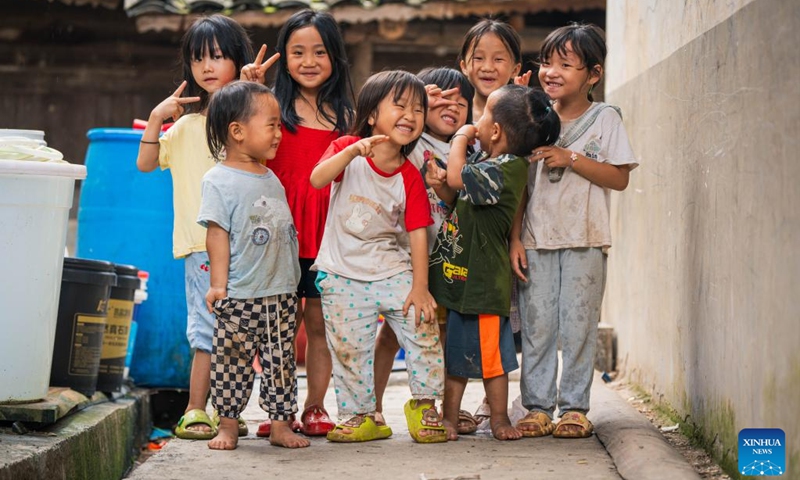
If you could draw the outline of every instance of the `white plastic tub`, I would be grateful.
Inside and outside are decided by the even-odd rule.
[[[53,162],[8,160],[0,159],[0,403],[20,403],[38,400],[47,395],[53,349],[69,211],[72,205],[75,180],[86,178],[86,166]]]

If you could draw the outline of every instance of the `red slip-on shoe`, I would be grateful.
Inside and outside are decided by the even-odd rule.
[[[302,424],[301,432],[307,436],[324,436],[335,427],[335,423],[330,418],[326,410],[318,405],[312,405],[305,409],[301,416]]]
[[[271,428],[271,419],[267,419],[266,421],[259,424],[258,428],[256,433],[257,437],[265,438],[270,436]],[[302,428],[302,424],[300,421],[296,420],[294,416],[292,416],[292,429],[295,433],[300,432]]]

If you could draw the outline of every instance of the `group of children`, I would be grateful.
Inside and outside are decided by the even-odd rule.
[[[175,216],[174,255],[185,258],[189,340],[194,352],[188,406],[175,431],[179,437],[209,439],[211,449],[232,449],[248,429],[239,417],[251,393],[256,358],[263,369],[259,402],[270,418],[257,431],[275,445],[293,448],[309,446],[306,436],[325,435],[332,442],[362,442],[390,437],[392,430],[384,421],[382,398],[398,347],[405,349],[411,397],[404,407],[409,433],[419,443],[445,442],[476,431],[478,420],[460,407],[468,378],[483,379],[490,429],[500,441],[532,436],[587,437],[593,432],[587,413],[609,235],[609,189],[624,190],[635,161],[617,110],[592,101],[591,92],[602,76],[605,47],[602,32],[595,26],[573,25],[553,31],[542,46],[538,77],[544,91],[527,87],[532,72],[522,73],[521,39],[507,23],[483,19],[465,35],[458,69],[430,68],[415,75],[402,71],[385,71],[369,77],[354,102],[342,35],[331,15],[305,9],[293,15],[279,32],[275,55],[265,60],[266,45],[254,56],[245,31],[231,19],[217,15],[197,20],[182,39],[184,84],[152,111],[136,163],[141,170],[172,168]],[[522,403],[530,412],[514,426],[508,418],[508,373],[518,367],[511,323],[512,275],[519,280],[519,308],[522,318]],[[306,325],[308,393],[299,421],[293,342],[300,321]],[[333,374],[340,424],[333,423],[322,402]],[[556,386],[557,344],[562,342],[564,373]],[[277,63],[274,91],[263,85],[267,70]],[[209,418],[204,409],[209,387],[216,416]],[[160,139],[157,134],[168,116],[178,120]],[[552,420],[557,405],[561,418],[556,427]]]

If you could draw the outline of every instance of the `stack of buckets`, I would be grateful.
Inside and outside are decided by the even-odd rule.
[[[134,295],[140,284],[137,267],[122,265],[115,265],[110,262],[66,257],[64,264],[56,334],[50,380],[50,385],[69,387],[89,397],[99,390],[105,392],[117,392],[121,390],[134,305]]]
[[[39,400],[47,395],[55,334],[69,213],[73,200],[75,181],[86,178],[86,168],[81,165],[72,165],[60,159],[60,153],[46,147],[44,132],[27,130],[0,130],[0,245],[0,263],[3,275],[0,279],[0,332],[0,403],[21,403]]]

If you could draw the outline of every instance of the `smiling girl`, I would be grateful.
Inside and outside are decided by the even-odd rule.
[[[376,413],[374,385],[374,353],[379,314],[383,316],[408,354],[406,360],[413,399],[406,403],[405,410],[409,431],[414,440],[421,443],[445,442],[446,433],[435,407],[436,400],[442,397],[444,384],[442,350],[435,322],[436,304],[428,290],[427,271],[428,252],[426,227],[432,223],[427,195],[420,172],[407,158],[422,134],[427,108],[427,96],[423,82],[407,72],[389,71],[373,75],[367,80],[358,97],[354,136],[343,137],[333,142],[311,174],[311,184],[318,189],[331,184],[331,201],[322,244],[314,268],[318,270],[317,284],[321,293],[327,340],[333,356],[333,371],[339,415],[349,419],[327,434],[327,439],[337,442],[357,442],[387,438],[393,432]],[[402,244],[405,237],[410,243],[410,251]],[[413,306],[413,320],[406,317]]]

